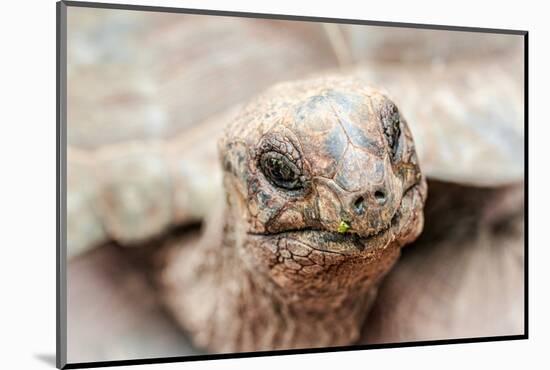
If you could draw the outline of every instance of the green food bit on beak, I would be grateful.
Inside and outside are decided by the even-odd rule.
[[[350,226],[347,222],[343,221],[341,221],[337,229],[338,233],[346,233]]]

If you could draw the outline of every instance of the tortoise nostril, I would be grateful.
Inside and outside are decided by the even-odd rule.
[[[382,190],[377,190],[376,192],[375,190],[374,196],[378,204],[381,205],[385,204],[387,198],[385,192],[381,191]]]
[[[364,213],[364,200],[363,196],[359,196],[354,202],[353,204],[354,210],[356,214],[360,215]]]
[[[367,205],[366,202],[367,201],[363,195],[356,197],[352,204],[353,211],[358,215],[362,215],[365,213]],[[375,203],[381,206],[385,204],[387,201],[386,193],[382,190],[378,190],[373,193]]]

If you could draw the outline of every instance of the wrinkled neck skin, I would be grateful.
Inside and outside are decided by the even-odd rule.
[[[328,274],[339,272],[341,276],[335,278],[331,286],[317,285],[314,281],[303,289],[287,289],[277,278],[265,271],[267,267],[258,265],[257,259],[271,252],[273,261],[281,264],[304,263],[300,256],[290,255],[280,248],[276,249],[268,242],[261,242],[245,232],[238,208],[231,204],[208,221],[208,228],[200,242],[179,249],[176,259],[162,275],[166,286],[165,295],[169,308],[180,323],[191,335],[195,344],[212,352],[234,352],[336,346],[353,344],[359,337],[364,320],[375,297],[379,282],[399,257],[401,244],[394,241],[382,247],[383,253],[362,256],[360,261],[336,254],[325,254],[320,260],[317,251],[311,251],[307,258],[315,263],[307,266],[312,269],[318,264],[325,267]],[[352,268],[354,263],[367,263],[364,275],[359,275]],[[351,271],[344,282],[340,281],[347,270]]]
[[[363,322],[376,295],[378,281],[359,281],[352,285],[325,292],[323,288],[315,291],[304,287],[303,291],[289,290],[283,287],[256,262],[256,252],[272,254],[273,262],[281,264],[289,263],[302,264],[300,256],[290,255],[280,248],[276,251],[273,245],[267,246],[249,236],[236,225],[232,229],[226,223],[226,233],[223,245],[234,254],[231,264],[227,264],[226,274],[239,286],[238,292],[226,291],[225,302],[232,301],[236,303],[233,309],[233,316],[241,328],[237,329],[234,350],[243,351],[319,347],[351,344],[358,339]],[[325,256],[324,263],[332,263],[335,269],[342,267],[343,256],[333,255],[331,261]],[[399,248],[395,247],[391,263],[398,258]],[[224,331],[228,329],[223,322],[220,331]],[[270,240],[265,244],[273,244]]]

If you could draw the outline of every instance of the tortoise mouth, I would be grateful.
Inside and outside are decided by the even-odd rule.
[[[396,239],[403,225],[403,213],[405,206],[404,202],[407,198],[412,197],[415,190],[419,184],[415,184],[406,190],[403,195],[399,207],[394,214],[390,222],[375,232],[363,235],[351,230],[342,233],[330,230],[319,228],[307,228],[291,230],[287,230],[275,233],[248,233],[249,236],[256,238],[271,239],[273,244],[290,243],[298,247],[329,253],[335,253],[345,255],[354,255],[368,253],[379,248],[383,248]]]
[[[275,235],[280,239],[285,239],[287,244],[293,244],[306,247],[323,252],[347,255],[353,255],[369,251],[385,245],[390,241],[392,234],[391,229],[396,224],[392,220],[392,223],[375,234],[364,237],[352,232],[345,233],[316,229],[306,229],[283,232]],[[395,221],[398,218],[394,216]]]

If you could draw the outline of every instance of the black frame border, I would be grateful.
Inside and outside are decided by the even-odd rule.
[[[67,299],[66,294],[67,290],[66,231],[66,190],[67,180],[66,171],[67,167],[66,162],[67,136],[66,138],[67,116],[67,70],[66,66],[67,60],[67,6],[62,2],[56,2],[56,128],[57,132],[56,139],[56,238],[57,245],[56,252],[56,368],[64,368],[67,363]]]
[[[528,30],[518,30],[470,27],[349,19],[328,18],[322,17],[229,11],[121,4],[62,0],[56,3],[56,126],[57,133],[56,148],[56,199],[57,203],[56,216],[56,333],[56,367],[60,369],[71,369],[199,361],[238,358],[348,351],[456,344],[478,343],[502,341],[529,339],[528,239],[529,234],[528,221],[528,175],[529,171],[528,160],[528,105],[528,81],[529,75]],[[67,312],[66,287],[67,280],[66,267],[66,153],[67,143],[66,131],[67,117],[67,75],[66,71],[67,55],[67,7],[77,7],[109,9],[205,15],[296,21],[332,23],[437,30],[520,35],[524,36],[524,130],[525,134],[524,159],[525,176],[524,183],[524,212],[525,216],[524,263],[524,333],[519,335],[496,336],[390,343],[302,349],[250,352],[213,354],[89,362],[67,363],[67,327],[66,316]]]

